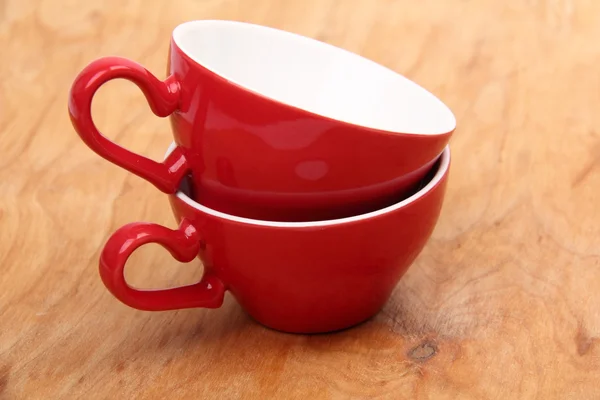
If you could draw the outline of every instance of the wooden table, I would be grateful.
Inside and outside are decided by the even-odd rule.
[[[9,0],[0,2],[0,185],[1,189],[0,360],[0,399],[174,399],[328,399],[347,398],[424,399],[600,399],[600,16],[600,3],[588,0],[421,0],[287,0],[78,1],[58,0]],[[176,227],[165,196],[142,180],[99,158],[80,141],[67,118],[67,92],[76,73],[94,58],[113,54],[135,59],[163,77],[170,31],[181,21],[208,18],[245,20],[298,32],[357,52],[408,76],[436,94],[453,109],[460,124],[452,139],[453,163],[444,209],[432,239],[395,291],[386,308],[372,320],[353,329],[329,335],[303,336],[278,333],[255,324],[229,295],[222,309],[152,313],[133,310],[116,301],[101,284],[97,270],[98,251],[110,233],[128,221],[150,221]],[[100,129],[123,145],[159,160],[172,138],[167,120],[153,116],[140,92],[130,83],[118,81],[102,87],[93,108]],[[126,277],[133,284],[154,287],[192,282],[202,274],[199,263],[177,265],[161,247],[151,245],[133,255]],[[139,110],[132,117],[125,108]]]

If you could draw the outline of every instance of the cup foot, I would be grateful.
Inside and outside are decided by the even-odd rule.
[[[247,314],[252,320],[266,328],[280,333],[306,335],[331,334],[337,333],[357,327],[369,321],[379,314],[383,306],[381,308],[367,316],[356,320],[323,324],[302,322],[304,323],[283,323],[276,321],[263,321],[246,312]]]

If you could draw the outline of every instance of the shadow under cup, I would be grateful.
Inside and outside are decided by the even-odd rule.
[[[261,324],[277,330],[296,333],[313,333],[334,331],[355,325],[372,317],[384,306],[398,282],[424,247],[435,227],[442,207],[450,164],[450,149],[446,147],[420,188],[413,195],[390,206],[369,213],[336,220],[301,222],[261,221],[234,216],[210,209],[192,200],[185,192],[185,185],[176,193],[168,197],[179,228],[173,229],[150,223],[133,223],[120,228],[108,239],[100,258],[100,276],[110,292],[123,303],[140,310],[159,311],[199,307],[216,308],[222,305],[225,292],[229,291],[248,314]],[[204,275],[201,281],[192,285],[161,290],[140,290],[127,285],[124,276],[125,263],[136,248],[148,243],[157,243],[163,246],[180,262],[189,262],[198,257],[204,265]]]

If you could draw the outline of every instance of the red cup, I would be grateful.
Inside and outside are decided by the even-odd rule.
[[[161,81],[139,64],[123,58],[109,57],[94,61],[77,76],[70,91],[69,109],[73,125],[85,143],[102,157],[146,179],[165,193],[175,193],[183,176],[190,173],[204,205],[219,211],[250,218],[289,221],[338,218],[369,211],[385,205],[412,190],[428,171],[448,142],[456,123],[453,113],[431,93],[397,73],[363,57],[316,40],[271,28],[240,22],[207,20],[186,22],[176,27],[172,35],[167,79]],[[141,88],[156,116],[170,116],[177,149],[161,164],[120,147],[103,136],[94,125],[90,109],[93,96],[102,84],[114,78],[129,79]]]
[[[133,223],[120,228],[110,237],[101,254],[100,275],[106,287],[120,301],[136,309],[155,311],[197,307],[216,308],[222,304],[225,291],[230,291],[240,304],[254,319],[268,327],[287,332],[306,333],[325,332],[346,328],[365,320],[377,313],[387,301],[394,287],[423,248],[435,227],[443,201],[450,162],[450,149],[446,147],[421,189],[406,199],[399,199],[394,205],[365,214],[337,220],[305,222],[283,222],[252,220],[216,211],[194,201],[182,190],[170,196],[171,206],[180,227],[174,230],[152,223]],[[204,264],[204,277],[195,285],[162,290],[145,291],[132,288],[125,281],[124,270],[127,260],[134,250],[146,243],[158,243],[167,249],[180,262],[191,262],[197,255]]]

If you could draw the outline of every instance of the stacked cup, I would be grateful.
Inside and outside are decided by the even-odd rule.
[[[342,49],[296,34],[242,22],[208,20],[185,22],[172,32],[167,77],[163,82],[134,61],[110,56],[94,61],[77,76],[70,91],[69,107],[72,123],[83,141],[100,156],[151,182],[161,191],[167,193],[179,228],[174,230],[148,222],[124,225],[110,237],[101,254],[100,275],[108,290],[123,303],[140,310],[168,310],[195,307],[217,308],[222,304],[225,291],[229,291],[252,317],[266,326],[283,331],[308,333],[331,331],[352,326],[376,314],[431,235],[442,205],[450,163],[449,140],[457,122],[451,110],[425,89],[379,64]],[[174,139],[163,162],[156,162],[121,147],[100,134],[91,117],[91,101],[99,86],[116,77],[133,81],[144,93],[154,114],[170,118]],[[152,242],[163,245],[178,260],[186,263],[198,257],[204,264],[204,276],[198,284],[170,289],[146,291],[128,286],[123,275],[127,259],[138,246]]]

